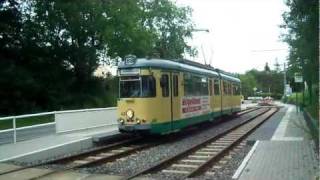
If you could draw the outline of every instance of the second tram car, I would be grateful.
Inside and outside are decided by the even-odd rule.
[[[206,121],[212,121],[225,114],[230,114],[240,111],[241,100],[240,89],[240,80],[226,73],[208,66],[186,60],[141,59],[137,59],[132,57],[121,62],[118,67],[119,85],[118,116],[119,130],[123,132],[145,132],[153,134],[165,134],[178,131],[189,126]]]

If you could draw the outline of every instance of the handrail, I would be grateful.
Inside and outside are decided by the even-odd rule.
[[[50,115],[55,114],[55,111],[53,111],[51,112],[38,113],[32,114],[20,115],[16,116],[12,116],[4,117],[0,118],[0,122],[2,120],[6,120],[16,118],[16,119],[21,118],[34,117],[39,116]]]
[[[0,122],[2,120],[6,120],[16,118],[16,119],[21,118],[33,117],[40,116],[56,114],[65,113],[83,112],[92,111],[96,111],[112,109],[116,109],[116,107],[109,107],[107,108],[91,108],[87,109],[73,110],[54,111],[48,112],[39,113],[29,114],[13,116],[4,117],[0,118]]]
[[[10,130],[14,132],[13,138],[13,142],[16,143],[17,139],[16,135],[17,133],[16,132],[18,128],[16,126],[16,120],[18,119],[32,117],[42,116],[49,115],[53,115],[65,113],[69,113],[84,112],[96,111],[116,109],[116,107],[109,107],[107,108],[93,108],[87,109],[71,110],[55,111],[39,113],[29,114],[20,115],[14,116],[2,117],[0,118],[0,122],[3,121],[8,120],[12,120],[12,127],[14,128],[10,129]],[[33,126],[27,126],[31,128]],[[46,123],[41,123],[44,124]],[[36,126],[38,125],[33,125]]]

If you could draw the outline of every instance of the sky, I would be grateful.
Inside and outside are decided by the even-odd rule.
[[[283,24],[282,13],[288,9],[282,0],[174,0],[178,6],[190,6],[193,10],[192,15],[192,19],[195,24],[195,29],[208,29],[210,32],[193,32],[193,39],[188,40],[188,45],[198,48],[198,56],[194,58],[185,56],[185,58],[204,63],[205,58],[208,65],[210,61],[211,66],[230,72],[242,73],[254,68],[262,71],[267,61],[272,70],[277,59],[279,63],[283,63],[286,59],[288,54],[288,45],[280,40],[280,35],[285,31],[278,26]]]

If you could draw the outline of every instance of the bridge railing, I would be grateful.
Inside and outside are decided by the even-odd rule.
[[[117,124],[116,117],[116,107],[109,108],[103,108],[83,109],[77,110],[57,111],[29,114],[15,116],[1,117],[0,119],[0,123],[11,120],[12,122],[12,128],[8,128],[0,131],[0,139],[2,134],[13,132],[13,143],[17,143],[17,131],[28,130],[35,128],[42,128],[52,126],[55,128],[55,133],[61,133],[98,127],[107,126],[113,126]],[[42,116],[53,116],[52,122],[48,122],[31,125],[21,126],[23,127],[17,127],[17,121],[28,118],[44,117]]]

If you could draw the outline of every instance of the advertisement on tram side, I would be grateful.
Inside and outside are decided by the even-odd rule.
[[[184,97],[182,98],[181,107],[181,112],[182,118],[186,118],[200,115],[209,113],[210,112],[211,112],[209,101],[209,96],[200,96],[198,97]]]

